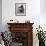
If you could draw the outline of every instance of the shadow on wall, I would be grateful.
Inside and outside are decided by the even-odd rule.
[[[1,30],[2,26],[2,0],[0,0],[0,31],[2,31],[2,28]]]
[[[41,13],[46,14],[46,0],[40,0],[40,9]]]

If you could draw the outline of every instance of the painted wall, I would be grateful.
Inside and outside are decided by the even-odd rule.
[[[2,0],[0,0],[0,31],[3,31],[1,30],[2,28]]]
[[[40,0],[40,23],[44,30],[45,32],[46,30],[46,20],[45,22],[46,18],[46,0]]]
[[[46,12],[46,0],[40,0],[40,6],[41,12],[45,14]]]
[[[25,22],[25,20],[30,20],[31,23],[34,23],[34,25],[33,25],[33,44],[34,46],[38,46],[38,40],[36,36],[36,27],[38,27],[39,24],[41,24],[41,26],[43,27],[44,30],[46,30],[45,26],[46,27],[46,22],[44,20],[46,20],[46,16],[44,14],[41,13],[41,8],[45,6],[41,6],[42,4],[40,4],[41,3],[40,0],[21,0],[20,2],[19,0],[2,0],[2,26],[3,26],[3,29],[2,29],[3,31],[7,31],[8,30],[8,26],[7,23],[9,20],[14,19],[14,20],[17,19],[19,22]],[[15,16],[15,3],[26,3],[26,16]],[[41,6],[41,7],[40,7]]]

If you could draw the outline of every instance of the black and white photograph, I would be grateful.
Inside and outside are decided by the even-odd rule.
[[[26,14],[26,3],[16,3],[15,6],[15,15],[18,16],[25,16]]]

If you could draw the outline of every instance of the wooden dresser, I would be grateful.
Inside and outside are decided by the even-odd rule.
[[[33,46],[33,30],[31,29],[33,29],[32,25],[34,24],[32,23],[6,23],[10,26],[8,27],[9,29],[10,32],[11,30],[12,36],[13,41],[20,43],[24,44],[21,46]]]

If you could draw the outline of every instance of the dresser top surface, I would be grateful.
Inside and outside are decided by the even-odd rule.
[[[9,25],[13,25],[18,24],[18,25],[29,24],[33,25],[35,23],[6,23]]]

